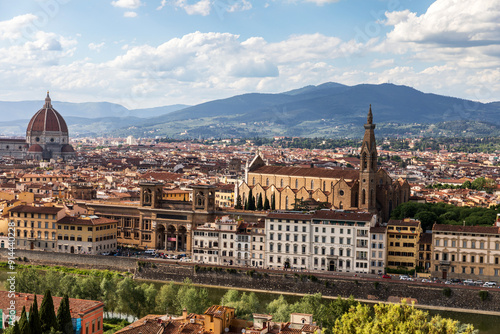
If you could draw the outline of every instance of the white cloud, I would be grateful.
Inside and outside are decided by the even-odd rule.
[[[103,47],[104,47],[105,43],[103,42],[102,42],[98,44],[94,43],[89,43],[88,48],[91,50],[95,51],[100,52]]]
[[[23,34],[27,32],[24,29],[33,23],[38,17],[32,14],[23,14],[25,15],[20,15],[6,21],[0,21],[0,40],[10,39],[11,40],[19,39]]]
[[[138,14],[136,12],[130,11],[128,11],[124,13],[124,17],[129,18],[133,18],[137,17]]]
[[[140,1],[142,0],[115,0],[117,1],[112,1],[111,4],[115,7],[130,9],[136,9],[143,5],[144,4]]]
[[[386,67],[391,65],[394,64],[394,59],[375,59],[371,62],[370,66],[371,68],[375,68]]]
[[[320,6],[325,5],[323,4],[334,3],[339,1],[341,0],[304,0],[307,2],[311,2],[316,4]]]
[[[211,1],[209,0],[199,0],[193,4],[189,4],[187,0],[176,0],[175,2],[175,6],[184,9],[188,15],[199,15],[206,16],[210,14],[211,10]]]

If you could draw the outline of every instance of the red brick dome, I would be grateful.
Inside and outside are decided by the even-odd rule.
[[[27,130],[28,133],[33,131],[40,132],[47,132],[45,131],[68,133],[68,128],[65,121],[61,115],[53,108],[51,104],[51,100],[47,91],[47,96],[45,100],[45,105],[33,116],[28,125]]]
[[[35,153],[43,152],[43,148],[39,145],[38,144],[34,144],[29,147],[28,152]]]
[[[70,153],[75,152],[74,148],[70,144],[66,144],[61,148],[61,152],[66,153]]]

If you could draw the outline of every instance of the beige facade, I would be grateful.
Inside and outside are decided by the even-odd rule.
[[[487,281],[495,281],[499,280],[500,272],[500,227],[496,226],[462,226],[434,224],[433,229],[431,275],[445,279],[449,278],[472,279],[481,279]]]

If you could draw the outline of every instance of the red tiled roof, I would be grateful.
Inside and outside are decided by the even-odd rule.
[[[354,212],[335,210],[332,211],[328,210],[320,210],[315,212],[312,218],[329,219],[343,220],[362,221],[369,221],[373,218],[373,214],[366,212]]]
[[[64,210],[63,208],[57,207],[50,207],[40,206],[40,207],[28,205],[20,205],[10,209],[10,212],[23,213],[33,213],[52,214],[56,214],[62,210]]]
[[[103,308],[104,304],[100,301],[69,298],[70,303],[71,317],[74,318],[82,318],[85,314],[98,308]],[[16,315],[21,315],[23,305],[28,311],[34,300],[34,295],[26,293],[16,293],[15,299]],[[7,310],[10,304],[11,299],[8,295],[9,291],[0,291],[0,309]],[[53,303],[56,314],[63,297],[59,297],[53,296]],[[40,307],[43,299],[43,295],[37,295],[37,299],[38,307]]]
[[[432,230],[438,232],[452,232],[473,233],[496,234],[500,234],[500,228],[495,226],[470,226],[454,225],[438,224],[434,224]]]
[[[27,132],[35,131],[39,131],[41,132],[45,131],[58,132],[68,133],[68,128],[65,121],[61,115],[50,105],[46,105],[35,114],[30,121],[27,128]]]
[[[104,218],[78,217],[66,216],[62,218],[56,223],[61,224],[65,224],[86,225],[100,225],[113,223],[117,223],[117,221],[115,220]]]
[[[388,227],[389,225],[396,226],[412,226],[416,227],[420,224],[419,223],[418,221],[410,221],[396,220],[392,220],[392,219],[388,221]]]
[[[251,173],[262,174],[283,175],[292,176],[317,177],[339,179],[342,177],[345,179],[359,179],[359,171],[348,169],[337,169],[315,168],[288,167],[274,166],[262,166],[251,172]]]

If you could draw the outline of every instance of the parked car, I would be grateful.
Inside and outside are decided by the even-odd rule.
[[[420,281],[423,283],[429,283],[433,282],[429,279],[425,278]]]
[[[470,285],[474,284],[474,281],[471,279],[467,279],[463,281],[464,285]]]
[[[155,249],[149,249],[144,252],[146,255],[153,255],[157,252],[156,251]]]
[[[473,284],[480,286],[481,286],[485,283],[481,280],[477,280],[473,282],[475,283]]]
[[[382,278],[387,279],[391,279],[392,277],[386,274],[384,274],[383,276],[382,274]]]
[[[399,278],[401,280],[411,280],[411,278],[407,275],[400,275]]]
[[[496,282],[490,281],[489,282],[485,282],[483,285],[483,287],[496,287],[497,283],[496,285]]]

